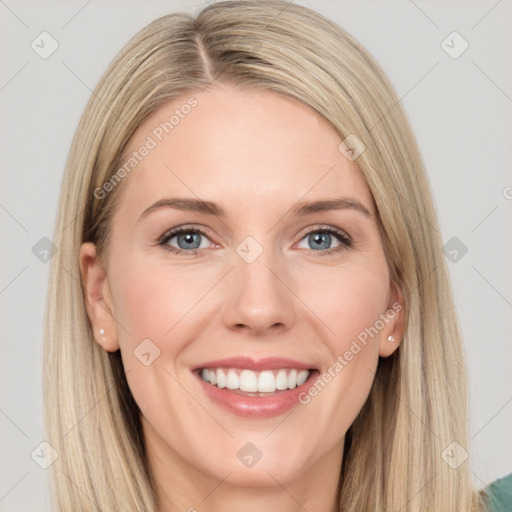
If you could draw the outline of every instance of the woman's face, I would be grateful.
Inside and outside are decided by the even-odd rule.
[[[400,293],[392,286],[371,195],[357,167],[339,149],[341,139],[329,124],[310,110],[278,94],[215,86],[202,93],[187,95],[164,106],[142,124],[130,142],[126,159],[135,158],[123,179],[118,205],[114,214],[106,266],[102,269],[91,244],[82,245],[81,263],[88,294],[87,306],[97,340],[107,351],[121,350],[127,381],[142,414],[142,422],[151,464],[169,471],[178,469],[190,476],[203,475],[243,486],[284,484],[321,468],[339,469],[345,433],[355,419],[370,391],[379,357],[395,351],[401,335]],[[101,189],[109,194],[119,184]],[[267,390],[262,396],[255,389]]]

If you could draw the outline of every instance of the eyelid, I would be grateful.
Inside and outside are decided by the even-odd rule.
[[[210,234],[211,230],[204,226],[195,224],[196,225],[184,225],[169,229],[164,232],[158,239],[158,243],[164,243],[170,239],[184,232],[188,232],[192,231],[200,233],[214,243]]]
[[[301,236],[301,241],[303,237],[310,234],[313,232],[326,232],[335,233],[341,235],[351,241],[352,241],[352,238],[345,230],[332,225],[326,224],[314,224],[302,229],[297,236]]]

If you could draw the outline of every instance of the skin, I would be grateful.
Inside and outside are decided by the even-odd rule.
[[[371,194],[358,168],[339,151],[340,137],[324,119],[309,109],[278,94],[217,85],[194,95],[199,104],[126,176],[113,220],[109,249],[103,266],[92,243],[82,244],[80,257],[87,309],[96,340],[107,352],[120,349],[129,386],[142,412],[143,430],[162,512],[181,510],[236,511],[297,510],[335,511],[344,437],[368,396],[379,359],[395,351],[403,335],[403,312],[398,314],[306,405],[299,405],[283,415],[266,419],[244,419],[218,406],[207,397],[189,368],[202,362],[236,355],[289,357],[310,363],[324,373],[348,349],[355,338],[395,304],[403,304],[401,292],[392,284],[379,232]],[[197,256],[171,253],[157,241],[167,230],[184,225],[205,229]],[[165,197],[183,197],[215,201],[227,211],[225,217],[161,207],[140,219],[142,212]],[[350,208],[292,216],[289,212],[298,202],[339,198],[358,200],[371,215]],[[164,106],[141,125],[130,142],[128,152],[138,149],[155,127],[189,99],[189,94]],[[319,249],[311,238],[327,225],[342,230],[354,243],[348,248],[333,235]],[[253,263],[247,263],[235,250],[248,235],[254,238],[264,251]],[[149,338],[161,354],[147,367],[134,355],[135,348]],[[246,469],[236,454],[248,441],[257,446],[263,457],[253,466]],[[194,246],[175,237],[166,244],[190,253]]]

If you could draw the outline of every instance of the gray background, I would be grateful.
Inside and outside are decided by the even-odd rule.
[[[472,466],[475,484],[478,488],[512,471],[512,388],[511,384],[512,354],[512,179],[511,166],[512,80],[509,54],[512,47],[511,0],[440,2],[419,0],[377,1],[300,1],[334,20],[368,47],[389,76],[411,120],[431,182],[444,243],[465,244],[466,254],[457,249],[457,261],[448,261],[467,352],[470,380],[471,417],[470,421]],[[41,352],[44,305],[49,268],[31,250],[44,237],[52,238],[59,189],[67,154],[79,117],[89,96],[110,60],[139,29],[160,15],[179,10],[195,12],[206,4],[199,2],[86,1],[38,2],[0,0],[0,41],[1,55],[0,102],[2,111],[1,138],[0,218],[2,230],[0,292],[1,309],[0,406],[0,511],[48,510],[47,473],[30,456],[42,441]],[[60,46],[45,60],[30,47],[43,30],[49,32]],[[469,43],[469,48],[455,60],[440,45],[455,30]],[[453,37],[447,40],[453,54],[462,47]]]

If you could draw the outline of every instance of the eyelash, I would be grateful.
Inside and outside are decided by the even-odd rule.
[[[351,248],[353,246],[353,242],[349,236],[343,231],[337,228],[330,226],[322,226],[305,233],[301,240],[314,233],[318,233],[334,235],[342,245],[333,249],[317,251],[309,250],[305,250],[309,255],[315,258],[327,256],[334,256],[341,251]],[[166,232],[158,239],[158,244],[168,251],[177,255],[183,255],[196,257],[200,256],[202,249],[195,249],[187,251],[168,245],[168,241],[178,235],[191,232],[200,234],[208,239],[210,238],[206,232],[200,228],[189,226],[184,226]]]

